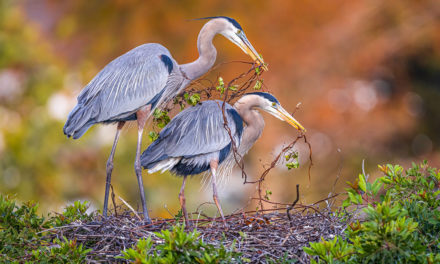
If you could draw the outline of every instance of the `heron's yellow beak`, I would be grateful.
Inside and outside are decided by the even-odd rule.
[[[268,69],[267,65],[263,60],[258,53],[253,47],[246,37],[242,31],[240,34],[237,34],[241,41],[238,43],[241,49],[247,54],[255,61],[266,71],[268,71]]]
[[[278,106],[276,109],[277,113],[278,113],[280,118],[285,121],[298,130],[302,132],[306,132],[306,129],[293,117],[284,109],[279,105]]]

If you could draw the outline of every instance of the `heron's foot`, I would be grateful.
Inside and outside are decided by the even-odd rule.
[[[226,220],[224,219],[226,218],[222,218],[221,222],[222,222],[224,228],[228,229],[229,227],[229,225],[228,225]]]
[[[102,216],[101,214],[102,218],[108,218],[109,217],[108,212],[108,210],[106,209],[104,210],[103,208]],[[111,217],[111,214],[110,215]]]
[[[147,225],[151,225],[153,223],[151,219],[148,215],[149,214],[144,212],[143,215],[144,216],[142,222],[143,220],[143,223]]]
[[[183,202],[183,204],[181,208],[184,218],[185,222],[185,224],[187,227],[191,227],[192,225],[192,224],[189,218],[187,210],[185,204],[185,202]],[[181,199],[181,203],[182,205],[182,201]],[[184,197],[183,200],[185,199]]]
[[[219,213],[220,213],[222,220],[225,226],[226,224],[227,226],[226,222],[222,209],[218,200],[218,198],[216,194],[214,194],[213,197],[213,199],[217,208]]]
[[[186,176],[184,176],[184,177],[181,189],[178,197],[181,207],[182,213],[184,217],[185,223],[186,228],[191,228],[192,226],[192,224],[190,220],[189,221],[188,213],[186,207],[186,199],[184,194],[184,190],[185,186]]]
[[[186,215],[184,221],[185,219],[185,226],[188,228],[192,228],[193,226],[192,222],[191,222],[187,217]]]
[[[151,219],[144,219],[140,222],[142,222],[142,225],[151,227],[152,225],[153,227],[153,223]]]
[[[104,214],[102,214],[101,217],[96,220],[97,223],[102,224],[107,222],[111,220],[112,216],[110,213],[110,215]]]

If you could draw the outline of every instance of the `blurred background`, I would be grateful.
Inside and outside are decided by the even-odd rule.
[[[290,203],[295,197],[294,187],[298,182],[301,186],[301,202],[309,204],[327,196],[339,175],[334,192],[342,191],[346,181],[356,178],[365,159],[365,170],[373,176],[378,175],[377,164],[390,163],[408,164],[426,159],[434,166],[440,166],[440,2],[436,0],[414,1],[296,1],[237,1],[227,4],[223,1],[174,1],[110,0],[106,1],[0,0],[0,194],[14,194],[21,201],[32,199],[38,201],[42,212],[59,211],[67,203],[77,200],[90,200],[94,209],[101,209],[104,193],[105,167],[115,132],[115,126],[94,126],[79,140],[68,139],[63,135],[62,128],[80,90],[112,59],[143,43],[158,42],[166,46],[179,63],[186,63],[197,58],[196,39],[204,21],[188,21],[194,18],[224,14],[238,20],[253,45],[269,64],[269,71],[263,74],[264,82],[287,110],[293,112],[298,102],[303,103],[294,115],[307,129],[307,136],[312,146],[314,163],[310,183],[308,177],[308,146],[302,143],[298,145],[300,168],[288,171],[282,163],[272,170],[263,189],[272,191],[271,200]],[[255,180],[282,148],[297,136],[297,132],[287,124],[264,114],[267,123],[263,135],[246,157],[246,173]],[[140,204],[137,183],[133,166],[135,152],[136,130],[133,126],[124,129],[116,154],[112,182],[116,193],[136,208]],[[182,180],[167,174],[148,175],[144,170],[144,179],[151,215],[155,217],[170,217],[178,211],[178,191]],[[247,205],[250,197],[255,196],[255,185],[243,185],[240,172],[235,170],[226,187],[221,190],[221,200],[227,214]],[[211,188],[203,188],[197,176],[189,181],[186,193],[189,210],[195,210],[200,203],[211,200]],[[235,60],[250,60],[241,50],[219,35],[214,41],[218,51],[217,64]],[[227,81],[245,70],[241,64],[229,64],[218,68],[206,77],[214,81],[219,74]],[[203,205],[202,210],[215,212],[213,205]],[[144,142],[145,148],[150,142],[145,133]]]

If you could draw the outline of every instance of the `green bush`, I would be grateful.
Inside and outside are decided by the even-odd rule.
[[[55,226],[60,226],[65,225],[78,220],[83,221],[90,221],[92,220],[94,215],[92,214],[87,214],[86,210],[90,207],[87,201],[82,202],[80,201],[75,201],[73,205],[70,205],[65,208],[62,214],[56,214],[58,215],[52,219],[55,221]]]
[[[24,204],[20,206],[16,205],[14,200],[9,197],[0,196],[0,258],[7,260],[12,260],[17,257],[25,255],[28,252],[36,248],[42,235],[40,231],[44,228],[50,227],[50,223],[43,218],[37,215],[36,212],[38,208],[38,204],[30,202]]]
[[[184,225],[176,225],[170,230],[164,230],[154,233],[157,237],[163,240],[163,243],[153,243],[151,237],[144,239],[140,239],[135,246],[122,252],[123,256],[119,258],[138,263],[148,264],[153,263],[202,263],[206,264],[211,263],[239,263],[241,254],[234,251],[234,244],[230,249],[226,249],[222,243],[219,249],[210,244],[205,243],[200,237],[200,234],[196,229],[188,233],[184,230]]]
[[[29,263],[36,263],[34,262],[43,263],[85,263],[87,254],[93,249],[85,249],[82,244],[77,244],[76,240],[68,240],[64,237],[62,242],[58,239],[53,240],[53,245],[49,247],[41,247],[37,250],[33,250],[31,255],[27,261]]]
[[[38,204],[31,202],[24,203],[20,207],[11,197],[0,195],[0,263],[22,263],[25,261],[28,263],[79,263],[84,262],[87,254],[90,250],[85,248],[74,241],[68,240],[64,238],[64,242],[57,239],[51,241],[47,241],[47,232],[45,230],[65,224],[79,219],[83,219],[89,217],[85,212],[87,208],[87,203],[74,202],[74,205],[67,207],[62,215],[54,216],[47,218],[37,215]]]
[[[378,166],[384,175],[371,183],[367,182],[366,175],[361,174],[354,184],[348,183],[351,187],[347,189],[347,197],[342,206],[342,215],[348,219],[354,215],[359,215],[357,210],[361,207],[366,219],[353,221],[347,226],[344,237],[336,237],[332,240],[327,241],[323,239],[317,243],[310,243],[310,247],[305,247],[304,251],[310,255],[318,257],[318,262],[312,259],[310,263],[440,263],[440,257],[440,210],[439,189],[440,171],[429,167],[425,161],[419,166],[415,164],[403,174],[403,167],[397,165]]]

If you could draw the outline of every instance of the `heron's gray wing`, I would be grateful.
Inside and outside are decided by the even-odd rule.
[[[161,132],[158,139],[151,144],[144,154],[154,160],[169,157],[190,157],[196,155],[210,153],[215,151],[219,151],[231,143],[231,138],[224,126],[224,120],[221,108],[223,103],[222,101],[204,101],[202,104],[186,109],[177,115],[172,120]],[[236,144],[239,145],[243,128],[243,122],[241,118],[232,106],[226,103],[225,112],[230,130]]]
[[[142,45],[133,49],[109,63],[86,87],[78,97],[78,104],[86,105],[90,102],[93,102],[95,115],[94,118],[96,122],[110,121],[114,119],[123,118],[133,113],[154,99],[159,99],[160,95],[168,83],[178,83],[180,79],[169,81],[170,76],[175,77],[177,65],[166,48],[158,44],[152,43]]]

